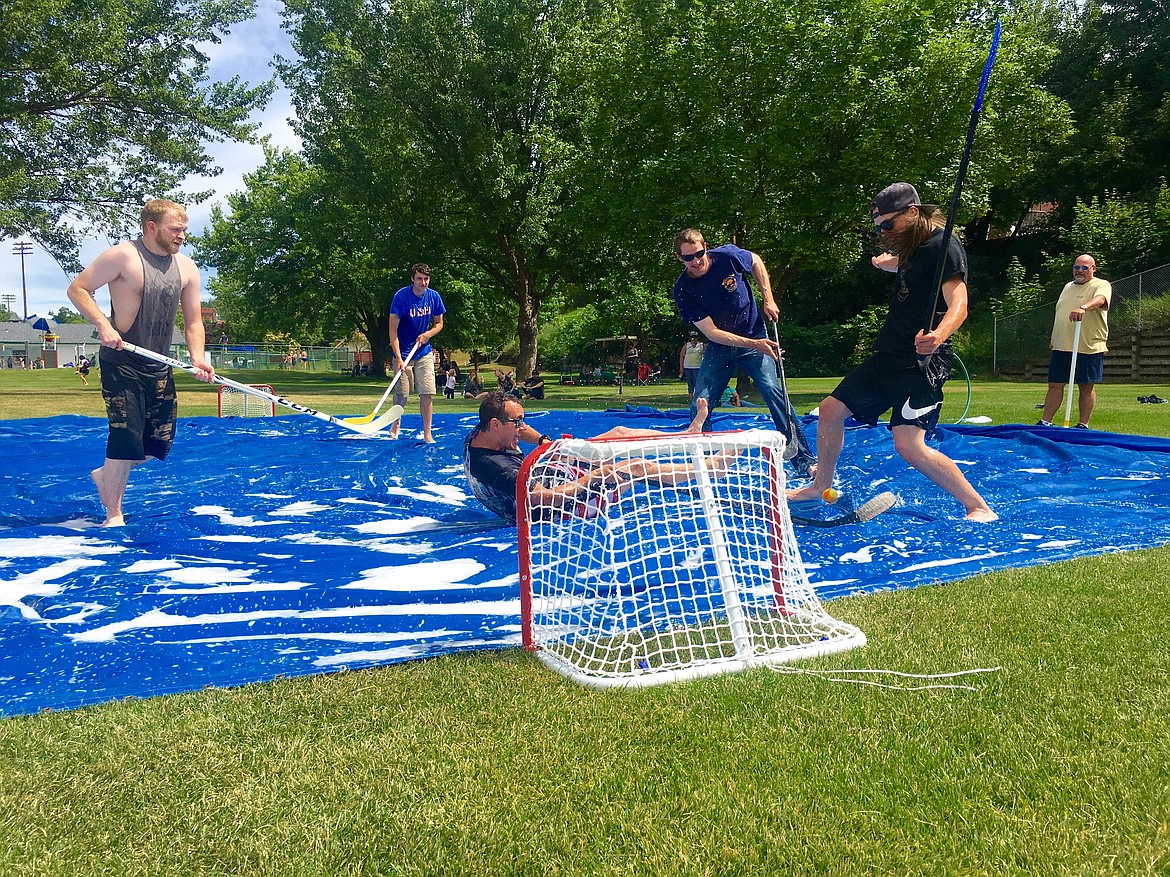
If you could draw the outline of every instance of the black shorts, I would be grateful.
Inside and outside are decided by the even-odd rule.
[[[943,398],[942,388],[932,388],[917,365],[902,358],[879,353],[870,357],[845,377],[832,392],[832,396],[844,404],[857,420],[873,425],[877,424],[880,416],[887,410],[891,411],[890,426],[914,425],[930,434],[937,424]]]
[[[100,372],[103,398],[106,404],[109,427],[106,455],[108,459],[140,461],[150,456],[164,460],[173,446],[177,417],[176,391],[171,369],[165,366],[158,369],[151,367],[132,354],[103,350]]]
[[[1104,353],[1084,354],[1077,355],[1076,370],[1074,384],[1094,384],[1101,383],[1103,379],[1103,363]],[[1064,384],[1068,383],[1072,356],[1071,351],[1064,351],[1052,350],[1050,358],[1048,377],[1048,383]]]

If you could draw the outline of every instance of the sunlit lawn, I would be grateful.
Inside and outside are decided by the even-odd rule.
[[[948,585],[834,601],[831,612],[867,631],[867,648],[804,665],[822,668],[887,668],[920,673],[995,667],[970,681],[975,691],[899,692],[763,671],[642,691],[596,693],[566,682],[520,651],[485,652],[382,668],[122,703],[0,721],[0,874],[524,875],[1073,875],[1170,873],[1170,638],[1170,548],[988,574]],[[83,390],[73,373],[0,373],[0,410],[5,418],[102,413],[97,384]],[[306,404],[338,413],[366,412],[385,384],[326,375],[267,372],[246,375]],[[1144,386],[1103,386],[1095,427],[1169,436],[1170,405],[1139,405],[1136,396],[1170,391]],[[571,408],[684,404],[679,383],[616,390],[550,387],[548,406]],[[978,382],[970,411],[1000,422],[1033,421],[1042,386]],[[214,390],[179,376],[185,413],[214,413]],[[798,407],[808,409],[835,383],[830,378],[791,381]],[[961,414],[966,389],[952,386],[947,411]],[[474,403],[438,401],[438,411],[471,411]]]

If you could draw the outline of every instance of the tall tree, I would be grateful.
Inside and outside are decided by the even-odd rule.
[[[253,0],[163,0],[128,3],[122,0],[6,0],[0,7],[0,237],[29,235],[69,268],[79,269],[75,228],[117,235],[136,219],[137,209],[147,198],[172,190],[188,174],[210,175],[217,172],[204,148],[207,140],[251,139],[256,127],[245,122],[250,112],[266,103],[273,90],[272,82],[250,87],[235,78],[225,83],[208,82],[208,56],[199,48],[253,14]]]
[[[474,267],[516,303],[519,344],[518,372],[524,376],[536,366],[539,311],[570,262],[575,229],[562,221],[565,195],[558,168],[572,151],[577,112],[556,81],[555,70],[582,9],[571,0],[289,0],[294,42],[304,61],[281,68],[297,107],[306,156],[326,174],[332,189],[353,205],[361,205],[376,227],[408,226],[450,258]]]
[[[260,340],[268,332],[283,332],[307,344],[336,340],[358,332],[368,340],[376,373],[381,374],[388,350],[389,307],[393,291],[407,283],[411,262],[434,259],[427,245],[407,223],[383,226],[371,221],[362,205],[349,204],[329,183],[324,172],[294,152],[266,149],[265,165],[244,177],[245,190],[227,196],[230,212],[213,207],[210,231],[196,242],[196,260],[218,270],[209,283],[219,311],[230,321],[235,338]],[[484,293],[484,279],[446,265],[433,275],[437,290],[460,303],[436,344],[474,347],[499,342],[497,326],[502,304]]]
[[[673,274],[669,240],[679,227],[700,225],[714,243],[731,239],[763,254],[779,296],[799,270],[844,266],[861,256],[869,198],[884,185],[901,178],[916,183],[925,198],[945,204],[952,190],[969,115],[993,28],[994,10],[948,0],[938,2],[846,0],[828,6],[809,0],[610,0],[617,25],[598,33],[579,55],[578,75],[593,82],[596,101],[584,123],[588,148],[578,153],[584,168],[577,206],[613,239],[600,246],[637,271],[648,251],[661,254],[652,270]],[[1036,81],[1052,56],[1023,15],[1009,15],[964,193],[960,223],[985,211],[989,186],[1020,174],[1068,124],[1066,111]]]

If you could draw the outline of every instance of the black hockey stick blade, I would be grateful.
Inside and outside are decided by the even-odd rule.
[[[868,501],[850,513],[834,519],[821,519],[811,518],[790,514],[790,517],[794,524],[822,528],[836,527],[865,522],[888,510],[898,503],[898,497],[891,492],[883,492]]]

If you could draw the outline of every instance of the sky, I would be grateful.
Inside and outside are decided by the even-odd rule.
[[[272,59],[278,54],[288,58],[294,56],[288,36],[281,28],[282,0],[257,0],[256,18],[238,25],[218,43],[201,46],[210,59],[209,75],[212,80],[226,80],[237,74],[246,82],[256,84],[273,76]],[[207,150],[223,173],[213,178],[191,177],[181,186],[184,191],[214,190],[212,197],[200,204],[187,204],[190,233],[198,233],[208,225],[212,207],[217,204],[226,207],[226,195],[243,189],[243,175],[263,165],[263,152],[260,144],[208,143]],[[33,252],[24,259],[25,280],[29,313],[56,313],[61,306],[73,308],[64,291],[75,275],[65,273],[46,252],[33,242]],[[250,121],[260,124],[258,135],[269,135],[272,146],[298,149],[301,143],[287,122],[294,114],[289,93],[280,86],[265,109],[254,114]],[[13,300],[2,299],[19,315],[23,310],[23,299],[20,255],[14,254],[14,245],[20,240],[32,243],[30,238],[0,240],[0,296],[13,295]],[[111,243],[105,238],[83,240],[80,257],[83,265],[88,264]],[[99,305],[109,312],[108,291],[103,288],[98,294]],[[209,298],[204,270],[204,301]],[[183,250],[190,255],[190,245]]]

